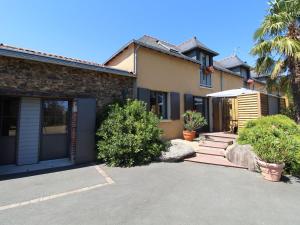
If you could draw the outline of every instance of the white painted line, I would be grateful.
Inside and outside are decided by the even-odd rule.
[[[3,206],[0,207],[0,211],[4,210],[18,207],[27,205],[41,202],[45,201],[62,197],[70,195],[87,191],[101,187],[108,185],[110,184],[108,183],[103,183],[105,184],[100,184],[92,186],[82,188],[70,191],[52,195],[47,196],[34,199],[27,201],[21,202]]]
[[[70,195],[88,191],[115,183],[112,179],[112,178],[108,176],[104,170],[97,165],[95,167],[98,172],[105,178],[106,182],[106,183],[103,184],[99,184],[82,188],[60,193],[47,196],[41,197],[34,199],[26,201],[20,202],[2,206],[0,206],[0,211],[19,207],[46,201]]]
[[[98,172],[104,177],[107,183],[111,184],[115,183],[111,177],[109,176],[108,175],[100,166],[96,165],[95,167]]]

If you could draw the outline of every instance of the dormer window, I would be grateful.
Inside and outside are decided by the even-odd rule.
[[[201,61],[200,70],[200,86],[208,87],[212,87],[211,71],[210,73],[208,69],[207,68],[213,65],[210,65],[211,59],[210,61],[210,56],[206,54],[202,53],[200,53],[200,63]]]

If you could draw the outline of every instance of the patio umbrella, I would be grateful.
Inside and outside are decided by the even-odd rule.
[[[254,90],[243,88],[239,88],[241,89],[234,89],[218,92],[205,95],[208,97],[217,97],[221,98],[232,97],[236,97],[243,94],[252,94],[257,93],[259,92]]]

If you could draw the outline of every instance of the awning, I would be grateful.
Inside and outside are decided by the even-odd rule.
[[[252,94],[259,93],[259,92],[254,90],[243,88],[239,88],[241,89],[233,89],[219,92],[208,94],[205,96],[212,97],[224,97],[222,98],[229,97],[236,97],[243,94]]]

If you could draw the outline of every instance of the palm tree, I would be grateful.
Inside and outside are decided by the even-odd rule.
[[[297,112],[296,121],[300,124],[300,25],[300,0],[274,0],[269,2],[269,8],[268,12],[260,26],[254,34],[255,44],[251,51],[252,54],[258,57],[256,63],[255,69],[258,74],[266,74],[270,75],[271,79],[274,79],[280,75],[288,75],[293,98],[294,105]]]

